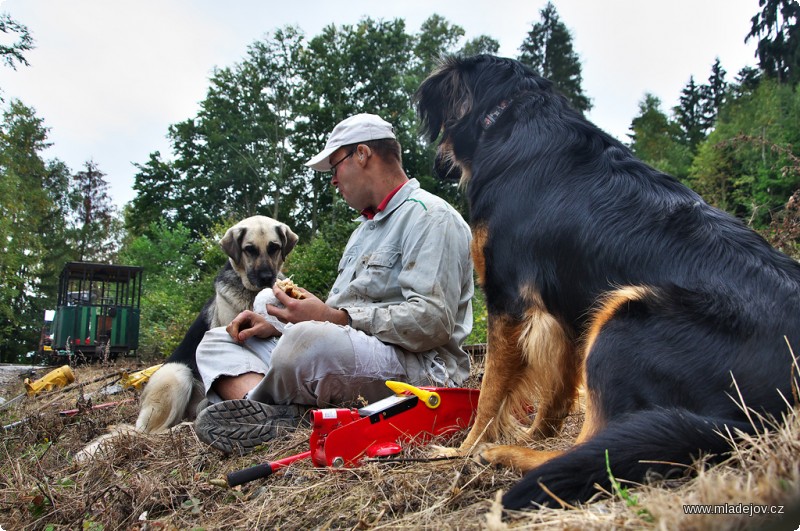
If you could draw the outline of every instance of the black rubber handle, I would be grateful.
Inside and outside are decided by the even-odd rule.
[[[269,477],[273,472],[271,463],[264,463],[249,468],[234,472],[229,473],[227,476],[227,480],[229,487],[234,487],[257,479]]]

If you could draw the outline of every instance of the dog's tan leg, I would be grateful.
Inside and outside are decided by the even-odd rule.
[[[531,372],[528,359],[523,353],[523,346],[520,341],[526,323],[505,315],[489,313],[486,365],[474,424],[468,436],[456,452],[462,454],[469,453],[479,443],[496,441],[500,435],[516,434],[519,428],[518,419],[524,415],[525,407],[533,401],[530,382],[537,376]],[[482,224],[472,228],[473,236],[471,250],[474,266],[480,284],[485,287],[487,267],[484,249],[489,236],[488,228]]]
[[[521,398],[517,390],[524,389],[525,360],[520,351],[519,340],[522,325],[506,317],[490,315],[488,345],[485,371],[481,386],[480,396],[474,425],[458,451],[463,454],[468,452],[479,442],[490,442],[496,440],[499,434],[507,431],[509,422],[514,422],[512,412]]]
[[[502,424],[506,424],[509,408],[505,407],[508,391],[514,388],[514,382],[519,379],[523,371],[524,360],[519,349],[519,337],[521,329],[519,323],[513,323],[508,317],[489,314],[486,363],[475,421],[469,434],[458,450],[449,453],[467,454],[480,442],[495,441],[499,433],[503,432]],[[479,284],[484,287],[486,275],[486,264],[484,250],[488,235],[488,229],[485,225],[472,226],[473,238],[471,244],[471,253]]]

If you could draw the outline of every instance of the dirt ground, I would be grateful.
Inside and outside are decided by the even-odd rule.
[[[520,477],[510,470],[488,468],[467,459],[426,463],[426,448],[406,447],[401,457],[414,460],[399,463],[371,462],[361,467],[337,471],[314,467],[309,460],[300,461],[273,476],[230,489],[224,480],[228,473],[308,450],[310,428],[301,428],[243,457],[225,457],[201,443],[188,422],[163,435],[128,434],[113,440],[91,460],[79,463],[74,456],[112,426],[134,422],[138,412],[138,391],[129,391],[105,397],[96,394],[100,387],[115,380],[124,363],[109,366],[75,367],[77,384],[0,409],[0,423],[5,426],[25,418],[24,422],[4,431],[0,457],[0,527],[5,530],[216,529],[411,529],[450,530],[491,529],[745,529],[764,527],[795,530],[800,524],[800,514],[761,517],[733,514],[694,516],[685,514],[686,504],[719,504],[779,507],[787,514],[800,503],[800,419],[797,410],[772,432],[741,443],[731,460],[718,467],[696,466],[697,477],[635,488],[624,494],[599,492],[592,503],[567,510],[547,508],[521,512],[504,512],[495,501],[497,493],[512,486]],[[581,413],[571,416],[563,436],[540,443],[549,448],[567,448],[580,427]],[[0,370],[0,395],[7,398],[23,392],[20,378],[11,370]],[[103,410],[90,408],[106,401],[125,401]],[[76,407],[80,411],[71,417],[58,413]],[[457,444],[461,435],[443,444]]]
[[[22,381],[24,377],[28,376],[32,372],[35,374],[43,369],[41,366],[36,366],[4,364],[0,364],[0,390],[7,392],[13,392]],[[4,396],[0,392],[0,404],[13,397],[11,396]],[[17,390],[24,393],[24,388],[21,387]]]

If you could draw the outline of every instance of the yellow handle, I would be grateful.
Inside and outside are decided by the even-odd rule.
[[[409,392],[417,397],[426,404],[425,405],[431,409],[437,408],[440,404],[440,397],[437,392],[428,391],[415,387],[406,383],[395,381],[386,381],[385,384],[398,395],[405,392]]]
[[[121,376],[120,383],[124,389],[132,387],[139,391],[140,387],[164,364],[159,364],[131,374],[123,371]]]

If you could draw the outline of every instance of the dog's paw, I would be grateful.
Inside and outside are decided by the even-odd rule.
[[[479,464],[486,466],[503,467],[509,467],[510,465],[507,452],[504,450],[504,446],[483,444],[477,448],[473,455],[473,460]]]
[[[525,447],[509,445],[486,445],[479,448],[475,453],[474,459],[480,464],[498,467],[510,468],[518,472],[526,472],[562,454],[562,451],[542,451],[530,449]]]
[[[467,455],[458,448],[447,447],[436,445],[431,445],[428,454],[429,458],[453,458],[462,457]]]

